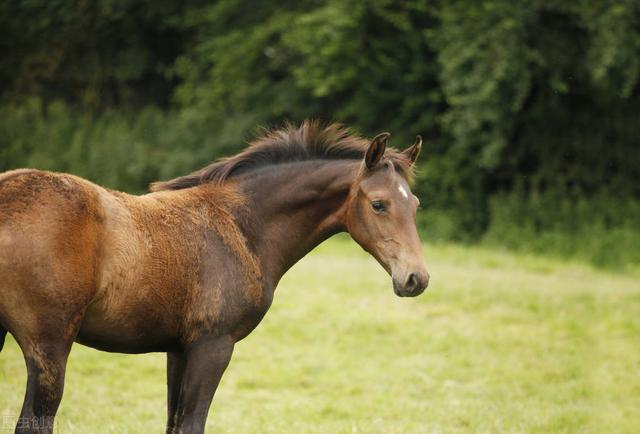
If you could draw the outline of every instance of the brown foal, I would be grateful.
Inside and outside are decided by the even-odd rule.
[[[53,420],[62,396],[66,363],[73,341],[105,351],[130,353],[167,352],[168,433],[202,433],[213,395],[229,361],[235,343],[251,333],[270,306],[276,286],[285,272],[317,245],[337,232],[346,231],[391,274],[396,295],[413,297],[423,292],[430,280],[423,261],[415,223],[418,200],[409,189],[413,165],[421,148],[421,139],[403,152],[386,148],[389,134],[379,134],[369,143],[337,125],[323,127],[313,121],[268,132],[242,152],[186,176],[152,185],[152,193],[140,196],[111,191],[72,175],[22,169],[0,174],[0,350],[7,331],[15,337],[24,355],[28,373],[26,392],[17,432],[52,432]]]

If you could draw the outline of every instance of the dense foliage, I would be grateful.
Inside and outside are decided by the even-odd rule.
[[[564,1],[453,0],[447,1],[392,0],[202,1],[97,0],[93,1],[30,0],[0,3],[0,73],[3,122],[0,126],[0,170],[27,165],[71,171],[119,188],[140,192],[150,180],[182,173],[243,145],[256,126],[312,117],[345,122],[365,135],[390,130],[395,146],[409,145],[417,132],[427,137],[417,189],[431,215],[430,230],[448,238],[485,239],[517,245],[521,230],[530,242],[545,233],[563,233],[573,240],[597,233],[605,240],[588,255],[603,263],[619,243],[607,237],[609,233],[638,234],[640,227],[637,202],[640,198],[640,26],[640,0]],[[581,246],[572,241],[555,250],[580,250]]]

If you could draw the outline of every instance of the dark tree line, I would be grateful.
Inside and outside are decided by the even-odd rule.
[[[186,0],[7,1],[0,3],[0,96],[4,121],[0,129],[0,170],[28,164],[74,171],[121,188],[139,191],[153,178],[173,176],[242,146],[256,126],[312,117],[348,123],[364,134],[392,131],[392,144],[406,146],[419,131],[427,140],[416,190],[427,199],[427,208],[446,212],[445,224],[458,238],[482,237],[500,217],[531,226],[532,235],[546,229],[567,231],[558,221],[584,218],[604,228],[639,225],[634,206],[640,195],[640,0],[567,1],[441,0],[214,1]]]

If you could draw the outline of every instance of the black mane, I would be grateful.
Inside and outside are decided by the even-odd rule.
[[[305,121],[299,126],[287,124],[281,129],[263,130],[263,134],[245,149],[234,156],[220,159],[193,173],[164,182],[156,182],[151,185],[151,191],[183,189],[206,183],[223,183],[228,179],[261,167],[291,162],[315,160],[350,159],[356,160],[363,159],[368,146],[369,141],[354,134],[347,128],[339,124],[331,124],[323,127],[318,121]],[[385,155],[401,173],[408,177],[412,175],[410,162],[406,156],[394,149],[388,148]]]

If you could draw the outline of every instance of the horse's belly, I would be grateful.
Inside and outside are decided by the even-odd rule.
[[[84,328],[80,330],[75,342],[100,350],[111,352],[135,354],[153,352],[161,352],[180,351],[181,347],[177,338],[169,336],[155,336],[151,338],[145,336],[143,337],[115,335],[106,333],[102,330],[98,331],[86,330]]]
[[[180,345],[177,331],[166,318],[157,318],[147,312],[146,316],[134,311],[120,311],[116,317],[111,317],[98,306],[92,306],[87,310],[76,339],[77,342],[103,351],[129,353],[163,352],[180,350]]]

